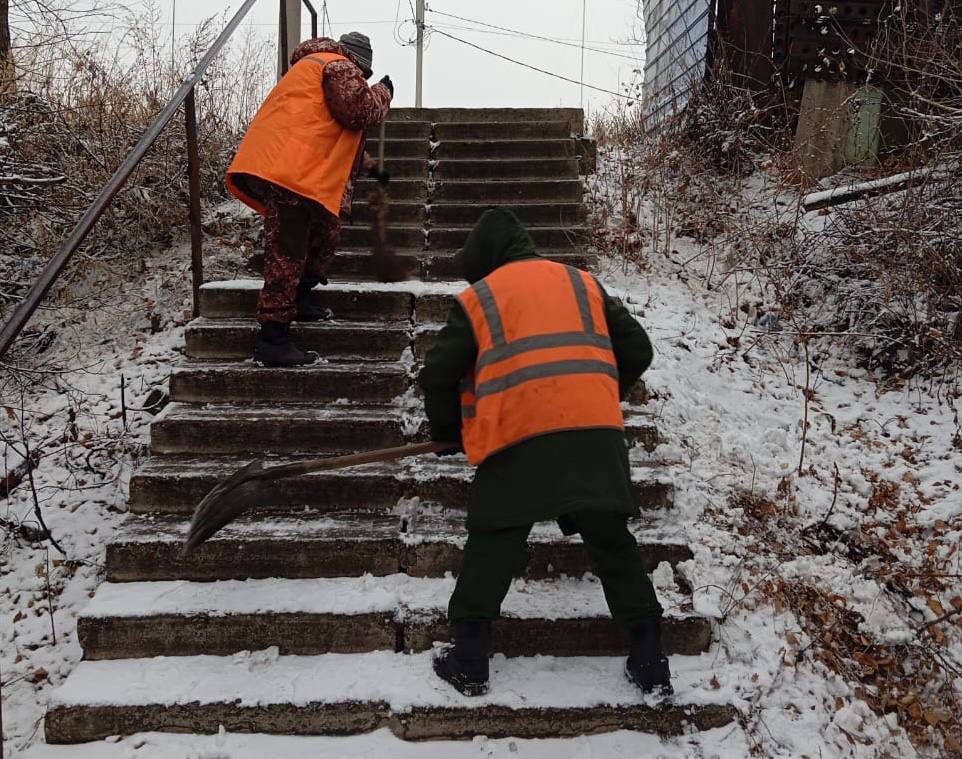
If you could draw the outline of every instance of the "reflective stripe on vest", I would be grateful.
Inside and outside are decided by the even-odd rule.
[[[521,441],[552,432],[602,428],[623,429],[617,365],[607,330],[602,289],[588,273],[538,258],[505,265],[461,294],[458,299],[471,321],[479,351],[473,373],[461,384],[464,447],[472,464],[479,464],[492,455]]]
[[[226,183],[232,194],[260,213],[265,213],[264,205],[257,199],[250,197],[234,179],[235,174],[248,174],[280,186],[320,204],[335,216],[339,215],[341,202],[364,137],[363,132],[347,130],[336,121],[327,106],[323,84],[324,69],[328,63],[347,58],[333,53],[318,53],[303,58],[289,70],[272,91],[254,118],[227,173]]]

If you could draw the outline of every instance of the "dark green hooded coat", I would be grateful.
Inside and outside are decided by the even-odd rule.
[[[620,431],[603,429],[553,433],[526,440],[485,460],[478,468],[469,496],[467,526],[469,530],[492,530],[557,519],[571,512],[591,510],[635,513],[625,437]],[[461,405],[459,385],[476,363],[478,349],[470,322],[459,304],[454,306],[433,347],[427,352],[419,380],[424,392],[427,415],[435,441],[461,441]],[[538,257],[531,237],[513,213],[500,207],[485,211],[458,255],[461,272],[472,285],[506,263]],[[623,397],[652,361],[652,347],[646,332],[618,300],[605,294],[606,319],[618,366]]]

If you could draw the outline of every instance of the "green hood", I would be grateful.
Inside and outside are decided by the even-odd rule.
[[[509,210],[499,207],[486,209],[470,234],[464,246],[456,255],[456,263],[465,279],[471,284],[478,282],[506,263],[533,257],[537,257],[534,241],[515,214]]]

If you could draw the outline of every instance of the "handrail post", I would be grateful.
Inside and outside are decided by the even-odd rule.
[[[189,182],[189,221],[192,257],[191,257],[193,308],[193,318],[199,317],[200,308],[200,291],[204,281],[203,266],[203,241],[198,133],[196,109],[195,91],[192,87],[184,103],[187,140],[187,150]]]
[[[279,61],[278,80],[290,69],[290,55],[301,41],[301,7],[302,0],[280,0],[279,7]]]

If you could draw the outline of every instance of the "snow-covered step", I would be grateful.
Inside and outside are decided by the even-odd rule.
[[[492,158],[505,159],[513,158],[534,159],[556,159],[565,157],[576,158],[583,150],[581,141],[573,139],[568,134],[551,139],[524,139],[517,137],[510,139],[490,139],[474,138],[441,140],[432,152],[432,159],[488,159]]]
[[[580,178],[565,179],[493,180],[475,180],[455,181],[449,180],[438,182],[434,189],[432,203],[451,202],[459,203],[472,202],[479,205],[524,202],[581,202],[584,191]]]
[[[529,161],[523,160],[501,161],[440,161],[437,170],[441,178],[458,179],[483,174],[487,171],[499,174],[509,170],[513,173],[535,172],[546,177],[578,175],[578,159],[567,159],[558,161]],[[423,227],[394,225],[388,227],[388,240],[393,249],[414,252],[430,249],[447,249],[463,245],[469,231],[467,227],[448,229],[435,226],[426,231]],[[527,228],[538,249],[562,249],[586,242],[586,229],[582,226],[531,226]],[[343,227],[340,250],[346,252],[369,251],[373,245],[374,237],[370,226],[358,225]],[[335,258],[332,271],[337,273],[346,271]]]
[[[400,446],[418,436],[420,424],[414,421],[413,429],[406,430],[405,420],[397,408],[390,406],[339,404],[289,406],[220,404],[201,406],[171,403],[151,426],[151,450],[158,453],[194,453],[203,454],[281,452],[301,452],[322,455],[353,452]]]
[[[420,251],[426,249],[427,232],[422,225],[404,225],[394,222],[387,226],[388,243],[395,249],[404,249]],[[359,222],[342,226],[340,245],[340,250],[347,251],[368,251],[372,248],[375,238],[370,225]]]
[[[472,739],[476,737],[558,738],[622,730],[672,735],[724,726],[736,718],[737,693],[732,687],[713,688],[711,656],[674,659],[676,697],[669,702],[643,696],[624,678],[622,657],[493,659],[491,691],[485,697],[465,699],[433,675],[430,652],[414,656],[387,652],[280,657],[269,651],[225,657],[192,657],[82,662],[52,697],[44,725],[48,743],[75,743],[142,732],[215,733],[219,730],[296,735],[344,735],[366,733],[385,726],[404,739]]]
[[[290,334],[298,346],[305,350],[316,352],[322,359],[342,361],[351,360],[384,360],[397,361],[411,345],[411,330],[409,322],[345,322],[324,321],[312,323],[293,323]],[[253,310],[248,318],[226,318],[210,319],[202,317],[191,321],[186,330],[187,355],[192,358],[221,360],[247,359],[252,356],[253,344],[260,327],[253,318]]]
[[[414,305],[415,294],[426,287],[421,283],[379,284],[367,282],[333,282],[329,285],[316,287],[312,294],[313,303],[331,314],[331,318],[341,321],[398,321],[410,319]],[[210,282],[202,286],[200,301],[201,316],[210,319],[249,317],[253,315],[263,283],[261,279],[240,279]]]
[[[473,472],[462,456],[439,460],[433,457],[424,457],[401,464],[371,465],[278,480],[251,506],[265,511],[296,512],[307,508],[320,511],[393,509],[402,499],[419,498],[422,502],[456,510],[465,508]],[[153,456],[131,475],[129,506],[133,513],[189,514],[214,486],[259,455],[252,453],[244,456],[222,455],[201,457],[190,455]],[[657,464],[632,466],[632,478],[637,505],[643,511],[670,508],[674,502],[674,487],[670,470]],[[269,457],[269,464],[280,464],[314,456],[307,454],[298,456]],[[368,449],[366,444],[357,450]]]
[[[445,610],[455,583],[453,578],[417,578],[399,574],[383,577],[235,580],[211,582],[170,581],[102,584],[78,620],[78,637],[88,660],[161,656],[220,655],[277,646],[282,654],[348,653],[381,650],[423,651],[450,637]],[[627,653],[628,635],[611,621],[600,582],[592,577],[546,581],[514,581],[493,634],[492,650],[511,656],[544,654],[566,656]],[[666,652],[692,655],[707,650],[711,640],[711,622],[682,611],[689,603],[680,593],[663,591],[660,595],[663,606],[673,610],[666,618],[663,633]]]
[[[662,759],[688,759],[700,755],[699,746],[709,746],[719,751],[719,756],[746,757],[750,752],[744,733],[730,725],[698,733],[677,737],[668,742],[662,736],[622,730],[601,734],[548,739],[488,738],[480,735],[469,741],[404,741],[385,727],[367,734],[348,736],[289,736],[224,732],[212,735],[160,733],[141,733],[125,738],[65,746],[37,745],[25,752],[19,759],[371,759],[376,756],[391,759],[563,759],[569,757],[608,759],[655,757]]]
[[[528,226],[527,230],[534,240],[539,250],[555,250],[559,252],[574,253],[578,246],[586,244],[587,240],[587,232],[583,226]],[[461,248],[465,243],[470,231],[467,227],[453,228],[445,228],[433,227],[429,234],[431,248],[439,250]],[[571,161],[575,166],[577,161]]]
[[[463,516],[456,512],[430,509],[407,519],[405,525],[403,558],[405,571],[412,576],[425,577],[439,577],[448,572],[457,573],[460,566],[466,535]],[[534,526],[529,536],[522,576],[531,579],[541,579],[560,576],[579,577],[592,570],[580,536],[564,536],[556,523],[541,523]],[[666,537],[663,528],[653,527],[649,522],[640,522],[629,525],[638,542],[640,552],[651,571],[665,561],[672,566],[692,558],[691,550],[680,536],[675,540]]]
[[[351,577],[367,574],[386,575],[398,573],[403,565],[402,518],[390,513],[363,513],[341,512],[327,516],[242,516],[186,557],[181,554],[189,522],[183,517],[131,516],[111,539],[106,548],[106,574],[110,582],[173,580],[206,581],[236,579]]]
[[[350,363],[321,362],[311,366],[287,368],[269,368],[256,365],[251,361],[238,362],[191,362],[174,369],[171,375],[170,386],[171,399],[176,402],[207,403],[237,402],[242,403],[291,402],[303,401],[326,402],[347,399],[353,401],[385,402],[404,394],[412,382],[408,370],[399,364],[378,362]]]
[[[572,126],[570,122],[551,119],[534,121],[501,121],[489,122],[471,121],[448,123],[436,123],[433,128],[435,138],[442,146],[452,141],[509,142],[519,140],[570,139],[572,134]]]
[[[347,577],[365,574],[384,575],[401,572],[420,577],[439,577],[459,571],[465,537],[463,513],[447,512],[401,516],[389,513],[336,512],[326,515],[258,515],[241,517],[185,558],[181,552],[189,521],[183,516],[131,516],[109,541],[106,551],[106,577],[113,582],[172,580],[198,581],[278,577],[288,578]],[[527,556],[521,575],[533,580],[563,575],[578,577],[591,570],[579,536],[564,537],[556,524],[537,524],[530,535]],[[641,555],[652,570],[664,561],[673,566],[691,558],[691,551],[681,538],[673,541],[647,523],[632,524]]]
[[[158,453],[258,453],[265,451],[280,453],[329,453],[362,451],[395,446],[426,439],[427,431],[426,421],[420,411],[412,415],[395,406],[340,402],[314,405],[306,394],[302,405],[242,404],[219,403],[202,406],[172,402],[151,426],[151,450]],[[625,430],[630,444],[653,450],[659,443],[657,430],[648,416],[635,414],[625,418]],[[361,364],[356,371],[365,371]]]
[[[455,248],[445,248],[446,245],[461,245],[468,231],[464,229],[456,230],[444,235],[435,235],[433,230],[429,244],[432,249],[414,254],[410,251],[399,250],[398,255],[406,261],[411,278],[431,284],[464,285],[462,274],[454,259]],[[337,254],[332,265],[332,276],[355,279],[373,279],[374,275],[372,258],[369,252],[344,251]],[[565,236],[560,247],[539,246],[539,252],[543,257],[565,264],[582,268],[591,268],[597,260],[596,256],[574,245]],[[563,232],[550,232],[551,239],[559,240]],[[579,244],[584,244],[584,236],[578,236]],[[478,201],[482,204],[495,201]]]
[[[510,204],[506,206],[525,224],[540,225],[583,225],[587,214],[586,207],[580,202],[554,203],[539,203],[535,202]],[[462,204],[453,203],[432,205],[431,218],[433,224],[443,227],[473,227],[478,221],[478,205],[466,203]]]
[[[435,179],[515,179],[519,180],[540,179],[556,179],[578,177],[580,168],[579,160],[575,156],[567,157],[562,151],[549,157],[533,157],[520,155],[475,157],[444,157],[438,160],[433,171]]]
[[[263,495],[263,502],[254,502],[250,506],[263,510],[283,512],[301,512],[307,509],[323,511],[352,510],[388,510],[394,508],[400,499],[413,495],[413,488],[404,479],[404,467],[397,463],[384,463],[319,473],[274,481]],[[131,476],[130,485],[129,508],[134,513],[191,514],[202,498],[218,483],[251,461],[255,456],[155,456],[143,463]],[[313,456],[268,457],[269,465],[278,465]]]

